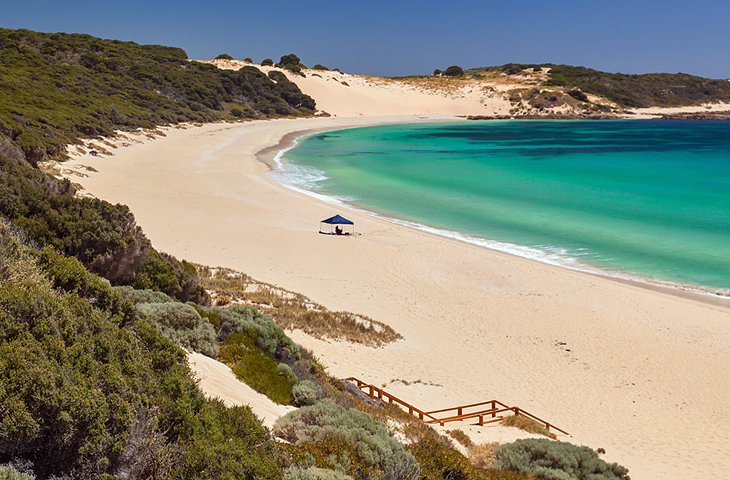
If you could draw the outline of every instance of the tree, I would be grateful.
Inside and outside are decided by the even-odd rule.
[[[443,73],[443,75],[452,77],[455,76],[463,76],[464,74],[464,70],[460,67],[455,65],[447,68]]]
[[[281,57],[278,66],[283,67],[287,66],[288,65],[293,65],[298,66],[301,62],[300,58],[296,55],[292,53],[291,54],[285,55]]]

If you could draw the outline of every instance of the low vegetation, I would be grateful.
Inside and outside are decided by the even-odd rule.
[[[232,119],[231,111],[234,107],[241,108],[247,118],[310,114],[314,111],[314,100],[303,94],[282,96],[282,88],[253,66],[234,71],[223,71],[211,65],[189,61],[185,52],[176,48],[100,39],[80,34],[47,34],[21,30],[0,29],[0,132],[20,147],[28,159],[34,163],[46,156],[61,156],[68,144],[76,142],[78,138],[113,134],[116,129],[127,130],[181,122],[201,122]]]
[[[274,425],[273,434],[295,445],[305,448],[312,456],[316,467],[339,470],[358,478],[405,480],[418,478],[419,466],[413,455],[393,437],[386,427],[366,413],[353,408],[346,408],[332,401],[324,401],[315,405],[300,408],[279,419]]]
[[[449,77],[459,76],[463,76],[465,72],[464,71],[461,67],[455,65],[447,68],[442,72],[442,75]]]
[[[569,443],[542,439],[526,439],[499,446],[495,452],[495,459],[493,465],[498,468],[507,469],[531,475],[540,480],[569,479],[582,480],[629,480],[628,470],[624,467],[614,463],[610,464],[602,460],[595,451],[587,447],[580,447]]]
[[[365,316],[349,312],[333,312],[301,295],[270,284],[259,282],[244,274],[227,269],[211,269],[200,267],[199,272],[202,283],[211,294],[215,305],[226,305],[232,303],[238,303],[252,306],[269,316],[284,330],[300,330],[316,338],[322,338],[345,341],[378,347],[403,338],[389,326]]]
[[[166,303],[141,303],[137,305],[137,310],[142,318],[153,324],[168,338],[172,340],[177,344],[191,351],[199,352],[216,359],[219,352],[219,348],[215,331],[211,324],[202,318],[192,306],[177,302],[168,302]]]
[[[527,432],[545,436],[554,439],[558,438],[555,434],[551,432],[542,424],[530,418],[523,415],[511,415],[505,417],[501,422],[502,425],[518,428]]]
[[[278,363],[270,356],[263,353],[256,345],[256,335],[252,332],[238,333],[229,336],[223,343],[221,349],[221,360],[232,368],[235,375],[255,390],[264,394],[276,403],[288,405],[293,403],[293,397],[292,390],[296,383],[296,377],[292,378],[291,369],[287,370],[279,367],[286,364]]]
[[[469,459],[472,464],[479,468],[490,468],[493,466],[496,450],[498,448],[499,444],[495,442],[484,443],[486,444],[472,445],[468,448]]]
[[[583,102],[587,101],[586,93],[602,97],[623,108],[670,107],[694,105],[723,101],[730,102],[730,82],[699,77],[682,73],[672,74],[655,73],[651,74],[632,74],[608,73],[584,67],[548,64],[507,64],[496,67],[486,67],[467,70],[467,74],[477,76],[494,73],[523,76],[549,69],[547,80],[539,84],[544,87],[559,87],[565,90],[576,99]]]
[[[127,309],[114,300],[116,290],[91,273],[79,274],[79,263],[72,259],[67,262],[47,251],[37,252],[9,222],[0,221],[0,413],[0,463],[21,462],[40,479],[54,475],[69,478],[95,478],[101,474],[120,475],[138,471],[140,479],[158,471],[156,478],[274,478],[282,478],[281,456],[265,430],[247,407],[227,408],[220,402],[205,399],[191,377],[183,351],[160,334],[149,322],[133,316],[123,321]],[[95,302],[96,291],[105,302]]]

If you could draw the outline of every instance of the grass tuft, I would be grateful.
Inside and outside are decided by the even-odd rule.
[[[505,426],[514,427],[518,428],[527,432],[542,435],[554,439],[558,438],[554,433],[550,432],[545,426],[523,415],[514,415],[512,416],[508,416],[503,419],[501,423]]]

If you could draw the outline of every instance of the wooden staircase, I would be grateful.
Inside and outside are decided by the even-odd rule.
[[[570,435],[568,432],[516,406],[510,406],[498,400],[491,400],[484,402],[429,411],[424,411],[376,386],[365,382],[354,377],[350,377],[345,380],[355,383],[358,389],[362,390],[372,399],[377,399],[390,404],[394,404],[428,424],[438,424],[442,426],[447,423],[473,420],[475,424],[480,426],[500,421],[507,415],[525,416],[545,426],[548,431],[554,430],[565,435]]]

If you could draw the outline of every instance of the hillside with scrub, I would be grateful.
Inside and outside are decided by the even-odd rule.
[[[430,75],[382,77],[344,73],[336,69],[332,70],[319,64],[308,69],[296,55],[289,54],[278,63],[262,61],[258,68],[268,72],[279,72],[315,99],[320,110],[334,116],[447,114],[486,118],[629,118],[646,115],[673,115],[677,113],[703,115],[730,112],[730,81],[710,79],[680,73],[674,74],[657,73],[640,75],[603,72],[585,67],[550,64],[508,64],[500,66],[465,69],[456,65],[436,70]],[[205,62],[226,70],[237,70],[251,67],[253,63],[229,58],[220,58]]]
[[[190,61],[181,49],[99,39],[85,35],[45,34],[21,30],[0,30],[0,478],[7,479],[317,479],[491,479],[516,480],[561,478],[626,480],[626,468],[603,461],[594,450],[544,438],[497,446],[467,445],[462,435],[445,436],[401,410],[365,396],[346,382],[330,377],[312,354],[290,339],[286,331],[301,330],[317,338],[349,341],[375,348],[402,339],[399,333],[374,319],[349,312],[332,312],[306,297],[224,268],[210,269],[156,250],[126,206],[77,196],[73,185],[41,171],[37,164],[50,159],[63,159],[66,146],[121,131],[191,122],[233,121],[314,114],[315,101],[284,76],[251,66],[233,72]],[[229,365],[236,377],[273,401],[293,408],[267,429],[248,406],[229,406],[204,394],[190,371],[186,351],[195,351]]]

